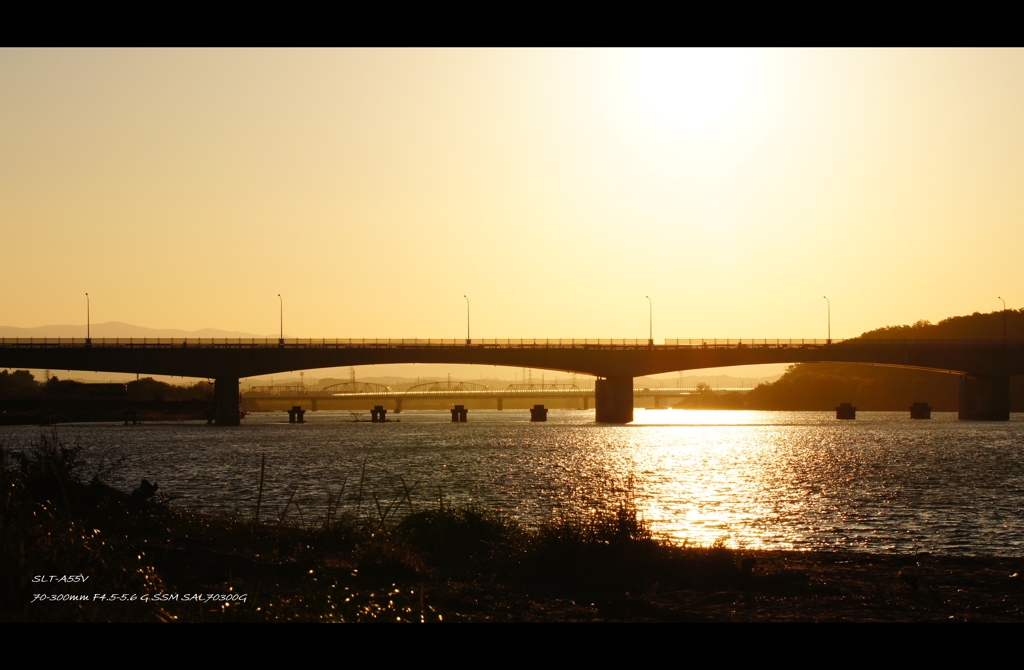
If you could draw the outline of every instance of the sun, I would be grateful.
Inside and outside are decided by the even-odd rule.
[[[757,51],[733,49],[643,49],[617,52],[600,85],[599,112],[621,148],[645,174],[673,182],[716,188],[760,147],[782,117],[774,95],[769,94],[776,80],[770,54]]]
[[[744,103],[750,92],[750,54],[746,51],[726,49],[651,49],[638,52],[633,69],[638,102],[651,119],[675,127],[679,130],[708,130],[710,126],[728,123],[743,111]]]

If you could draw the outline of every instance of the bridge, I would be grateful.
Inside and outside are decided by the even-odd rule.
[[[587,410],[596,393],[594,388],[580,388],[573,384],[558,384],[538,383],[512,384],[502,389],[492,389],[483,385],[466,382],[435,381],[418,384],[403,390],[397,390],[385,385],[351,381],[314,390],[304,386],[252,386],[242,394],[242,408],[251,407],[249,401],[273,401],[306,404],[315,412],[323,401],[360,400],[370,402],[393,402],[395,412],[401,412],[406,401],[425,400],[457,401],[474,400],[494,400],[498,410],[503,410],[505,400],[520,399],[539,400],[570,399],[578,401]],[[652,398],[657,408],[663,399],[676,398],[699,392],[697,387],[646,387],[633,389],[633,398]],[[729,388],[718,391],[749,391],[749,388]]]
[[[95,371],[178,376],[215,379],[216,414],[218,425],[239,425],[239,379],[247,377],[309,369],[395,363],[470,364],[554,370],[595,376],[595,406],[597,422],[623,424],[633,421],[633,377],[686,370],[762,364],[830,362],[855,363],[941,371],[960,375],[959,417],[968,420],[1009,420],[1009,377],[1024,374],[1024,339],[876,339],[822,340],[818,339],[666,340],[660,345],[651,340],[607,339],[460,340],[450,339],[251,339],[109,338],[0,338],[0,367]]]

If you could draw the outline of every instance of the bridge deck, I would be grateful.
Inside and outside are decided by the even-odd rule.
[[[365,365],[418,363],[511,366],[581,373],[597,377],[595,394],[598,421],[624,424],[632,420],[633,378],[683,370],[777,363],[848,363],[935,370],[968,376],[961,380],[961,418],[1006,420],[1009,415],[1009,376],[1024,374],[1024,339],[862,339],[836,340],[806,339],[670,339],[655,345],[652,340],[618,339],[503,339],[490,340],[426,339],[288,339],[96,338],[1,338],[0,343],[0,367],[140,373],[215,379],[218,421],[237,423],[239,379],[298,370]]]
[[[302,338],[271,339],[238,338],[0,338],[0,348],[142,348],[165,349],[169,348],[228,349],[448,349],[602,349],[621,350],[750,349],[814,349],[845,346],[895,348],[996,348],[1024,346],[1024,339],[979,338],[909,339],[856,338],[831,340],[823,339],[771,338],[726,339],[712,338],[667,339],[660,344],[638,339],[466,339]]]
[[[535,368],[621,378],[692,369],[775,363],[844,362],[938,370],[963,374],[1024,375],[1024,339],[860,339],[837,340],[809,339],[670,339],[658,344],[645,340],[613,339],[506,339],[502,340],[289,338],[285,339],[129,338],[0,338],[0,366],[156,374],[227,379],[235,379],[298,370],[363,365],[419,363],[492,365]]]

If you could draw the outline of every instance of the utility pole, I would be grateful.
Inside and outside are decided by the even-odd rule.
[[[828,308],[828,335],[827,344],[831,344],[830,325],[830,302],[826,295],[822,297],[827,300]]]
[[[649,296],[645,296],[649,302],[649,346],[653,346],[653,304]]]
[[[1006,345],[1007,341],[1006,311],[1006,307],[1005,300],[1000,297],[998,297],[1003,303],[1003,336],[1004,346]]]
[[[282,294],[278,294],[280,306],[280,310],[279,314],[280,318],[279,344],[279,346],[284,347],[283,328],[283,299],[281,295]]]

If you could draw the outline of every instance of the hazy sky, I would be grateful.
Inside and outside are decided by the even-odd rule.
[[[92,295],[92,319],[189,330],[209,327],[270,334],[278,329],[278,293],[284,294],[286,334],[319,337],[464,337],[466,293],[470,296],[474,337],[647,337],[649,294],[654,302],[654,337],[825,337],[828,294],[834,337],[852,336],[871,328],[972,312],[1024,306],[1019,255],[1024,233],[1024,50],[691,51],[443,50],[1,50],[0,55],[0,226],[3,258],[0,324],[22,327],[85,321],[85,291]]]

